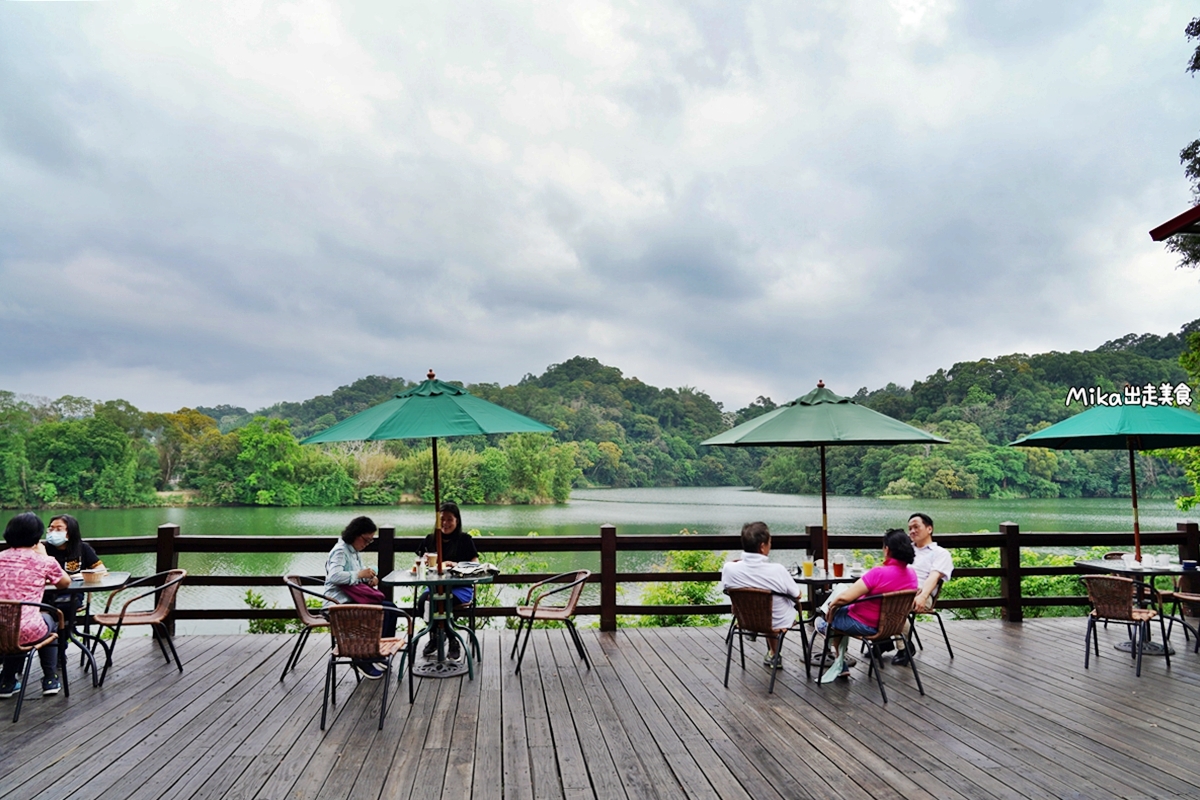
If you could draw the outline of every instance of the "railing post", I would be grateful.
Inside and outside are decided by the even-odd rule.
[[[1019,533],[1019,527],[1016,523],[1006,522],[999,525],[999,532],[1005,536],[1005,542],[1000,551],[1000,565],[1003,572],[1001,579],[1002,616],[1009,622],[1023,622],[1023,616],[1021,590],[1021,575]]]
[[[821,559],[825,558],[824,553],[818,552],[821,539],[822,525],[805,525],[805,532],[809,539],[809,544],[806,550],[814,559]]]
[[[178,568],[178,553],[175,547],[175,539],[179,536],[180,526],[176,524],[161,524],[157,530],[156,553],[156,574]],[[165,622],[171,635],[175,635],[175,623],[173,609]]]
[[[616,561],[616,529],[614,525],[606,524],[600,527],[601,546],[600,551],[600,631],[615,632],[617,628],[616,611]]]
[[[1180,554],[1181,560],[1200,560],[1200,524],[1193,522],[1182,522],[1177,524],[1177,531],[1185,534],[1185,541],[1180,547]]]
[[[156,574],[178,568],[178,553],[175,548],[175,539],[179,536],[180,526],[176,524],[161,524],[157,530],[156,559]]]
[[[381,579],[395,570],[395,528],[391,526],[380,526],[376,540],[378,544],[378,574]],[[388,600],[393,600],[394,586],[380,584],[380,588]]]

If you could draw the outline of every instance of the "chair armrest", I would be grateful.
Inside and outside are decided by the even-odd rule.
[[[557,586],[542,593],[533,601],[532,605],[535,615],[537,609],[545,598],[557,593],[572,589],[576,586],[586,581],[589,576],[584,576],[568,583]],[[556,578],[560,578],[569,575],[577,574],[575,570],[557,575],[539,582],[531,586],[527,595],[526,600],[527,604],[534,589],[545,584],[553,582]]]
[[[58,630],[62,630],[65,625],[65,619],[61,609],[52,605],[39,602],[35,602],[21,601],[19,605],[39,608],[43,611],[48,613],[57,618]]]
[[[157,577],[161,573],[153,575],[147,576],[128,581],[126,583],[110,592],[105,605],[104,613],[109,613],[113,599],[120,593],[128,589],[146,584],[153,579]]]
[[[315,590],[309,589],[302,585],[296,584],[285,579],[284,583],[289,587],[299,591],[304,594],[315,597],[327,602],[336,604],[339,602],[331,597]]]
[[[123,619],[129,606],[136,601],[158,593],[166,589],[170,586],[182,582],[184,576],[180,576],[159,586],[154,586],[138,594],[124,602],[118,615]],[[144,585],[147,581],[156,576],[148,576],[135,582],[128,583],[123,587],[115,591],[110,595],[106,604],[105,613],[108,613],[114,596],[120,592],[134,585]]]

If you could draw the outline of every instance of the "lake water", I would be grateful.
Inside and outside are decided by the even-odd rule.
[[[549,506],[481,506],[464,508],[464,527],[495,535],[597,535],[601,524],[616,524],[619,533],[676,533],[684,529],[702,534],[737,533],[744,522],[763,519],[775,533],[802,533],[806,524],[820,524],[820,496],[776,495],[736,487],[576,490],[568,504]],[[1129,498],[1092,499],[899,501],[857,497],[829,497],[829,528],[836,533],[877,534],[889,527],[903,527],[913,510],[931,514],[939,533],[997,531],[1000,522],[1017,522],[1023,531],[1128,531],[1133,528]],[[362,507],[358,508],[212,508],[200,507],[71,511],[80,521],[85,539],[113,536],[152,536],[160,523],[177,523],[184,535],[336,535],[351,517],[364,513],[381,525],[394,525],[398,535],[416,535],[433,529],[432,506]],[[182,554],[181,566],[195,574],[320,574],[324,560],[320,554],[264,554],[260,555]],[[214,607],[243,608],[243,589],[185,586],[179,602]],[[1174,530],[1176,523],[1197,517],[1179,512],[1169,500],[1150,500],[1140,503],[1142,530]],[[548,553],[532,569],[598,568],[598,556]],[[152,555],[109,556],[108,567],[146,575],[154,569]],[[180,632],[230,632],[238,629],[238,622],[182,622]],[[622,554],[618,569],[643,570],[659,558],[654,554]],[[282,589],[263,591],[269,602],[288,608],[289,602]],[[790,564],[794,557],[779,552],[776,557]]]

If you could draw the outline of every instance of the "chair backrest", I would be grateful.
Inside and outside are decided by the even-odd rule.
[[[161,574],[164,580],[157,594],[157,602],[150,618],[142,620],[143,624],[151,622],[163,622],[174,607],[179,585],[187,574],[186,570],[174,569]]]
[[[14,655],[24,652],[20,647],[19,641],[22,606],[19,601],[0,599],[0,654],[9,655]]]
[[[381,657],[380,642],[385,607],[378,605],[346,604],[330,606],[327,610],[331,630],[339,656],[358,659],[372,659]]]
[[[36,603],[4,599],[0,599],[0,655],[24,655],[32,649],[36,649],[49,641],[54,641],[58,635],[52,632],[43,635],[39,641],[21,645],[21,624],[24,608],[31,608],[39,613],[45,612],[57,617],[58,630],[63,630],[64,622],[62,610]]]
[[[1134,580],[1125,577],[1104,575],[1090,575],[1082,578],[1087,587],[1088,597],[1092,605],[1096,616],[1114,619],[1132,620]]]
[[[1120,560],[1127,554],[1123,551],[1111,551],[1104,554],[1103,559],[1106,560]]]
[[[880,611],[876,637],[883,638],[902,634],[904,626],[912,610],[914,600],[917,594],[917,590],[907,590],[887,593],[879,595]]]
[[[746,588],[726,589],[731,602],[732,612],[739,628],[746,631],[769,635],[773,633],[773,592],[765,589]]]
[[[302,588],[305,582],[315,583],[319,579],[298,575],[287,575],[284,579],[295,607],[299,620],[308,627],[323,627],[328,626],[328,619],[320,614],[316,614],[308,607],[307,598],[313,596],[306,593]]]
[[[562,573],[552,577],[542,583],[549,589],[539,594],[539,608],[560,608],[569,616],[574,615],[576,607],[581,596],[584,584],[591,574],[590,570],[579,570],[572,572]],[[540,598],[552,592],[564,590],[565,586],[556,586],[553,584],[565,584],[571,586],[571,590],[567,595],[565,601],[560,604],[541,603]]]

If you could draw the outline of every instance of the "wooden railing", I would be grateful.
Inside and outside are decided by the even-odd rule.
[[[729,605],[673,605],[663,606],[618,604],[617,586],[624,583],[717,580],[717,572],[617,572],[618,553],[656,551],[740,551],[740,538],[736,535],[619,535],[613,525],[603,525],[598,536],[477,536],[474,541],[484,560],[499,553],[599,553],[599,569],[589,581],[599,584],[599,604],[578,606],[580,614],[599,615],[601,630],[616,630],[618,615],[720,614],[729,612]],[[1000,567],[955,569],[955,577],[999,577],[1000,596],[939,601],[940,608],[1000,608],[1004,619],[1020,623],[1026,606],[1086,605],[1086,597],[1022,597],[1021,580],[1025,576],[1077,574],[1076,567],[1021,567],[1020,548],[1085,548],[1099,545],[1111,549],[1132,548],[1132,533],[1022,533],[1015,523],[1002,523],[997,533],[939,534],[936,542],[949,549],[1000,548]],[[154,537],[105,538],[89,540],[99,554],[155,554],[156,572],[178,567],[181,553],[327,553],[337,539],[326,537],[183,536],[178,525],[165,524]],[[370,549],[378,554],[379,574],[388,574],[399,564],[407,568],[423,537],[396,537],[394,528],[384,526]],[[1177,546],[1181,558],[1200,560],[1200,532],[1196,522],[1179,523],[1174,531],[1142,533],[1143,546]],[[206,609],[178,607],[176,619],[221,619],[292,618],[292,609]],[[186,586],[280,586],[280,576],[188,575]],[[820,527],[810,525],[803,534],[772,536],[773,550],[810,551]],[[835,549],[879,550],[881,536],[829,534],[829,546]],[[504,585],[533,583],[547,574],[501,574],[495,582]],[[484,616],[513,615],[512,606],[481,607],[477,612]]]

